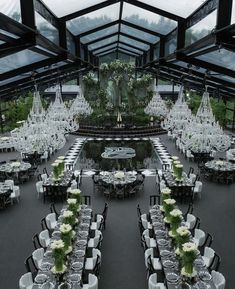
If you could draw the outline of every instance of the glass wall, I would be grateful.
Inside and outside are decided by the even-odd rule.
[[[67,32],[66,31],[67,46],[68,51],[72,54],[75,55],[76,55],[76,48],[74,40],[71,34]]]
[[[50,23],[38,13],[36,11],[35,13],[35,20],[37,28],[42,35],[51,41],[58,45],[59,45],[59,33],[57,29]]]
[[[164,49],[165,56],[167,56],[175,52],[175,51],[177,47],[177,36],[175,36],[170,39],[166,41]]]
[[[217,16],[217,10],[215,10],[206,17],[199,22],[188,29],[186,31],[186,37],[185,42],[186,46],[187,46],[204,37],[211,33],[211,31],[215,28]]]

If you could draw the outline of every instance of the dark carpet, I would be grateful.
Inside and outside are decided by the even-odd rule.
[[[101,276],[99,280],[99,289],[147,289],[146,271],[144,264],[144,257],[143,250],[140,244],[140,239],[136,209],[137,204],[139,203],[143,211],[147,212],[149,204],[149,195],[156,193],[155,177],[146,177],[145,181],[144,192],[132,199],[120,200],[107,200],[101,195],[93,195],[93,186],[91,177],[82,177],[82,190],[84,194],[88,194],[92,196],[92,206],[95,213],[103,211],[105,201],[109,204],[109,209],[107,219],[107,224],[102,245],[102,257]],[[0,221],[1,231],[0,244],[1,248],[0,259],[0,289],[18,289],[18,281],[21,275],[25,273],[24,260],[33,252],[32,238],[33,234],[41,230],[40,221],[49,211],[49,202],[44,204],[42,200],[37,198],[35,187],[36,178],[33,180],[20,186],[21,190],[21,198],[20,203],[0,211]],[[212,246],[222,258],[220,270],[225,276],[227,281],[226,289],[234,289],[235,279],[235,275],[231,274],[235,267],[235,228],[233,223],[235,215],[235,185],[220,185],[203,180],[203,191],[202,198],[195,201],[194,210],[194,214],[201,218],[201,228],[209,232],[215,237]],[[167,136],[162,136],[161,139],[172,155],[178,155],[185,167],[186,171],[192,166],[196,168],[196,165],[185,160],[178,150],[176,150],[173,142],[168,140]],[[58,155],[64,155],[68,148],[74,142],[75,137],[70,136],[66,146],[61,150],[47,163],[40,166],[39,172],[46,166],[49,170],[50,164]],[[14,153],[0,153],[1,160],[5,160],[13,158],[18,154]],[[187,205],[182,205],[184,211]],[[59,202],[56,206],[61,207]]]

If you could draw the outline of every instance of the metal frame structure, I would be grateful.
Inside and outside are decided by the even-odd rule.
[[[124,53],[135,58],[137,69],[150,72],[160,78],[179,83],[183,81],[187,86],[197,90],[202,90],[206,83],[213,92],[219,92],[220,97],[227,99],[235,96],[235,70],[199,59],[202,55],[222,49],[235,53],[235,24],[231,25],[231,19],[233,0],[207,0],[190,15],[186,19],[180,16],[147,4],[143,1],[131,0],[107,0],[59,18],[40,0],[19,0],[21,5],[21,14],[22,24],[1,13],[0,14],[0,51],[0,60],[19,52],[27,50],[43,55],[45,59],[10,70],[0,74],[0,99],[7,99],[19,95],[23,92],[31,89],[36,80],[42,88],[55,84],[59,79],[63,80],[77,78],[79,74],[90,69],[97,69],[101,57],[115,51],[118,58],[118,52]],[[129,22],[123,18],[123,11],[125,3],[130,4],[177,22],[177,27],[165,36],[159,31],[153,31],[145,27]],[[66,25],[68,21],[114,4],[120,3],[118,19],[104,24],[76,35],[71,32]],[[216,25],[210,34],[195,42],[191,45],[186,46],[186,31],[217,9]],[[59,43],[54,43],[39,32],[35,16],[35,11],[59,32]],[[83,37],[88,36],[115,25],[119,26],[117,32],[103,35],[92,39],[86,42],[82,42]],[[138,36],[122,32],[122,25],[140,31]],[[150,42],[140,36],[144,33],[158,38],[157,42]],[[101,41],[107,41],[107,43],[92,49],[90,47]],[[130,44],[120,40],[122,35],[130,40]],[[170,42],[174,43],[174,50],[167,51]],[[109,39],[116,35],[118,40],[109,43]],[[142,49],[143,45],[147,45],[148,49]],[[131,40],[135,41],[135,45],[131,44]],[[201,72],[199,68],[205,71]],[[73,51],[70,46],[74,47]]]

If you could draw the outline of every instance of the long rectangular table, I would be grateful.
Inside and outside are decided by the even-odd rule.
[[[82,279],[82,275],[84,270],[86,258],[92,254],[87,247],[88,244],[90,227],[91,223],[92,209],[86,205],[82,205],[79,217],[79,224],[76,229],[75,233],[75,237],[72,244],[72,251],[67,257],[67,262],[66,264],[67,268],[66,272],[63,277],[63,281],[72,281],[71,279],[75,277],[78,285]],[[44,275],[48,283],[54,284],[51,289],[57,288],[61,282],[57,275],[52,273],[51,269],[54,264],[52,253],[52,251],[49,245],[45,253],[43,258],[42,263],[39,269],[32,289],[39,289],[38,278],[40,282],[40,276]],[[57,225],[51,236],[50,244],[54,241],[60,239],[60,233],[59,228],[63,221],[62,214],[65,208],[61,212],[61,216],[58,218]]]
[[[157,243],[158,249],[162,264],[163,269],[166,279],[166,284],[168,289],[183,289],[181,282],[182,282],[181,271],[181,266],[176,256],[174,247],[171,238],[169,237],[168,230],[165,225],[163,219],[163,215],[158,205],[154,205],[150,211],[150,216],[153,227],[154,235]],[[208,269],[204,266],[202,266],[203,263],[202,256],[199,254],[195,262],[195,268],[198,273],[198,280],[196,284],[188,288],[197,289],[205,288],[210,289],[216,289],[216,288],[211,278],[209,281],[203,281],[203,278],[209,277]],[[178,282],[171,281],[172,273],[177,275],[179,279]],[[211,287],[202,287],[204,282]]]

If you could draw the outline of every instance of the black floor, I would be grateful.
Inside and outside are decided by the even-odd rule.
[[[94,195],[92,181],[90,177],[83,177],[82,184],[82,189],[83,193],[92,195],[92,203],[94,212],[102,212],[105,200],[109,206],[107,221],[107,225],[102,246],[102,261],[101,276],[99,282],[99,289],[147,289],[146,271],[145,271],[143,250],[140,245],[140,238],[137,219],[136,206],[139,203],[143,211],[147,211],[149,203],[149,195],[156,193],[155,177],[146,177],[144,193],[137,197],[129,200],[106,200],[102,195]],[[21,202],[0,212],[0,226],[1,230],[0,245],[0,289],[17,289],[20,276],[25,272],[24,263],[25,258],[33,252],[33,248],[31,239],[33,234],[40,231],[40,221],[49,211],[49,203],[44,204],[42,200],[38,200],[36,196],[35,185],[36,179],[21,186]],[[235,228],[233,223],[235,215],[235,185],[220,185],[203,181],[203,191],[202,198],[195,202],[194,214],[201,218],[201,228],[209,232],[215,237],[212,246],[222,257],[222,262],[220,270],[225,276],[227,281],[226,289],[234,289],[235,279],[235,275],[231,274],[235,268]],[[195,166],[194,163],[190,163],[184,159],[180,153],[175,149],[173,142],[168,140],[166,136],[162,136],[161,138],[168,148],[169,152],[180,157],[187,170],[191,166]],[[69,140],[64,148],[54,156],[63,155],[74,140],[74,137],[70,136]],[[1,160],[13,158],[17,153],[0,153]],[[50,167],[52,160],[45,166]],[[43,164],[40,170],[46,165]]]

